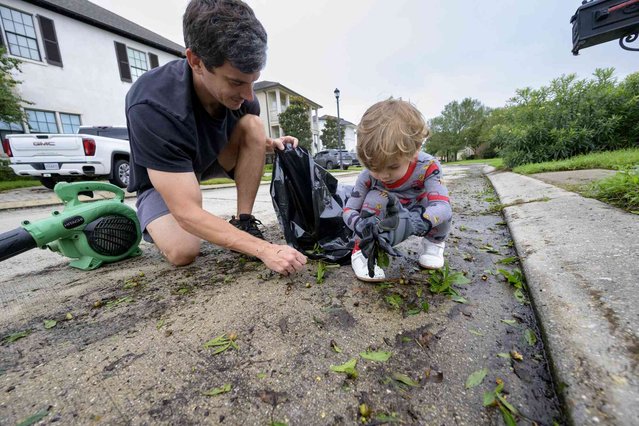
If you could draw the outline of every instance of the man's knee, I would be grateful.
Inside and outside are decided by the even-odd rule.
[[[175,266],[185,266],[191,264],[196,258],[200,252],[200,248],[199,244],[195,245],[190,244],[192,245],[180,246],[173,245],[167,248],[161,249],[162,253],[169,263]]]
[[[258,116],[251,114],[246,114],[238,122],[235,128],[241,132],[240,138],[243,143],[257,146],[265,150],[265,143],[266,135],[263,122]]]

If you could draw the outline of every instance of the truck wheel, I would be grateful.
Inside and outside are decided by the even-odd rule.
[[[112,177],[109,182],[121,188],[125,188],[129,185],[130,168],[129,161],[125,159],[119,159],[114,163]]]
[[[331,161],[327,161],[326,166],[326,170],[329,170],[333,169],[333,163]]]
[[[43,186],[49,189],[53,190],[55,186],[59,181],[59,180],[54,178],[48,177],[40,177],[39,180]]]

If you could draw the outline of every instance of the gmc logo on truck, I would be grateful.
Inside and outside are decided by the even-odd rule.
[[[33,146],[55,146],[55,142],[51,141],[43,141],[45,142],[39,141],[34,141],[33,144]]]

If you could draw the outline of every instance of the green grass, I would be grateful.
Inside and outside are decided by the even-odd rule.
[[[498,169],[504,168],[502,158],[493,158],[491,159],[480,159],[466,160],[451,162],[447,162],[442,164],[449,165],[456,165],[477,164],[486,164],[494,167]]]
[[[622,150],[594,153],[574,157],[566,160],[538,163],[524,165],[513,168],[513,172],[523,174],[529,174],[554,171],[560,171],[586,169],[604,169],[619,170],[639,164],[639,149],[627,149]]]
[[[579,192],[588,197],[594,198],[607,203],[639,215],[639,167],[632,169],[621,170],[613,176],[595,182]]]
[[[30,180],[24,179],[26,180],[4,181],[0,181],[0,192],[7,191],[20,188],[32,187],[37,186],[41,186],[41,183],[37,180],[34,179]]]

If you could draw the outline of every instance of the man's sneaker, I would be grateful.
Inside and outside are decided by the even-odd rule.
[[[441,269],[444,265],[444,255],[445,243],[443,242],[436,243],[423,238],[422,241],[422,253],[419,258],[419,265],[427,269]]]
[[[351,262],[352,268],[357,278],[363,281],[372,282],[380,282],[385,280],[385,274],[383,270],[375,264],[374,269],[374,276],[372,277],[369,276],[368,265],[368,260],[364,255],[361,250],[357,250],[352,253]]]
[[[247,214],[240,214],[239,219],[234,216],[233,215],[229,223],[237,228],[250,234],[253,236],[264,240],[264,236],[258,227],[258,225],[262,225],[261,221],[257,220],[253,215]]]

